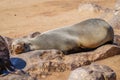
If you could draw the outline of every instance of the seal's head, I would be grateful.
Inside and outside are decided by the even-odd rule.
[[[30,50],[27,44],[21,39],[16,39],[15,41],[14,39],[11,45],[11,54],[16,55],[16,54],[20,54],[24,52],[26,52]]]

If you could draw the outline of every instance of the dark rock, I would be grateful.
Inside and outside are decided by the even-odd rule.
[[[0,36],[0,74],[3,74],[4,72],[5,71],[9,71],[7,72],[11,71],[14,71],[14,68],[10,60],[10,55],[7,42],[6,41],[4,37]]]

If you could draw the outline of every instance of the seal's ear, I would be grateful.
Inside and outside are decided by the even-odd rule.
[[[28,35],[23,36],[22,38],[33,38],[41,34],[40,32],[34,32]]]
[[[40,32],[34,32],[32,33],[27,37],[32,38],[33,38],[41,34]]]

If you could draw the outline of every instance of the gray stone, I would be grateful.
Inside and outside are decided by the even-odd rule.
[[[116,80],[116,75],[114,71],[110,68],[107,66],[102,65],[92,64],[93,65],[85,66],[81,67],[76,69],[72,71],[70,75],[68,80]]]

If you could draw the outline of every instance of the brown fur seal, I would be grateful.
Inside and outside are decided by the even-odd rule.
[[[27,51],[34,50],[40,50],[53,49],[57,49],[62,51],[65,52],[70,53],[68,52],[77,49],[81,50],[82,49],[93,49],[98,47],[108,42],[113,42],[114,34],[112,27],[104,20],[100,19],[89,19],[84,21],[70,26],[59,28],[52,30],[47,31],[40,34],[32,38],[25,38],[14,40],[12,44],[12,49],[14,54],[16,54]],[[20,47],[15,47],[17,45]],[[19,52],[16,52],[17,51]]]

